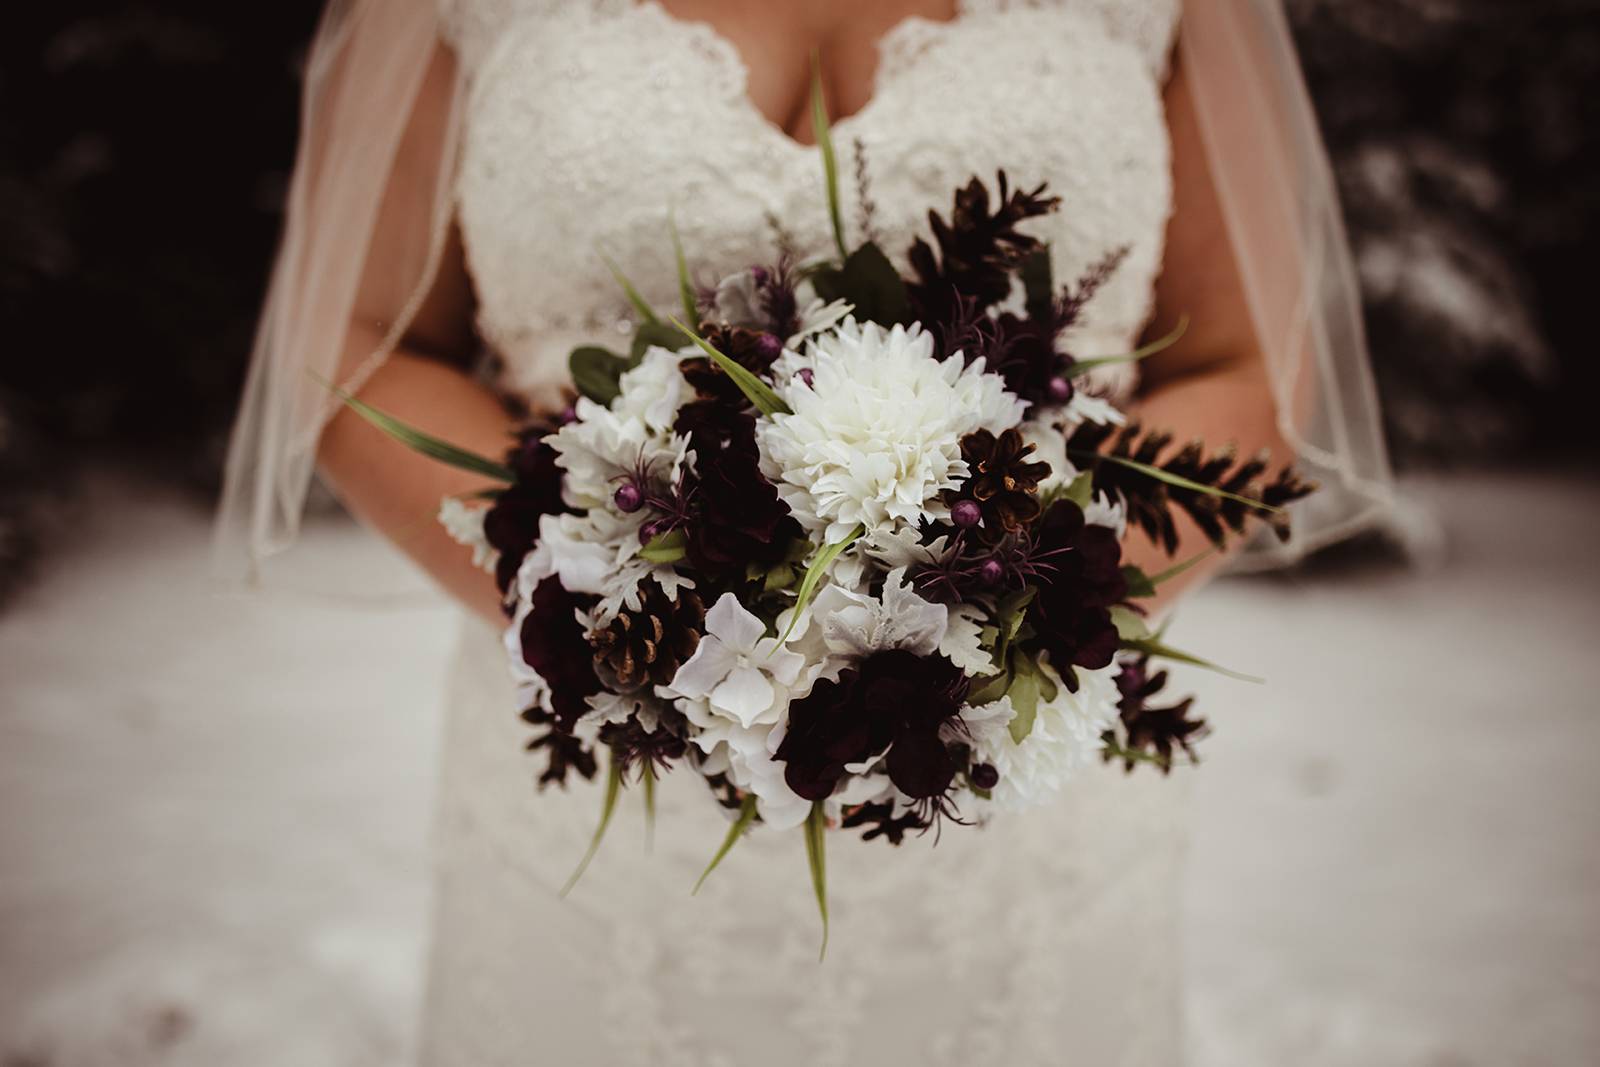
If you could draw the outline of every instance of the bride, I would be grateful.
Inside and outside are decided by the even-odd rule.
[[[442,496],[481,488],[468,476],[421,459],[331,405],[320,381],[337,380],[375,406],[482,454],[498,454],[525,413],[560,405],[566,353],[576,342],[633,326],[603,256],[639,283],[676,277],[662,223],[670,210],[704,281],[759,260],[778,224],[802,251],[828,247],[821,170],[805,103],[816,54],[855,219],[900,255],[960,183],[1005,169],[1020,183],[1048,182],[1064,209],[1034,222],[1063,279],[1124,246],[1128,252],[1070,345],[1085,357],[1126,351],[1148,327],[1192,316],[1184,344],[1098,386],[1179,434],[1292,456],[1323,483],[1287,552],[1303,552],[1368,522],[1386,501],[1385,470],[1347,253],[1330,182],[1279,11],[1263,0],[1055,0],[332,0],[309,64],[304,126],[286,233],[235,438],[221,527],[222,543],[257,566],[291,542],[314,464],[350,509],[402,548],[470,610],[454,672],[436,833],[440,873],[422,1057],[428,1065],[641,1064],[749,1067],[790,1064],[1175,1064],[1181,1061],[1177,910],[1183,789],[1177,780],[1104,768],[1069,787],[1054,806],[977,831],[911,841],[896,851],[841,836],[830,849],[834,944],[820,966],[803,852],[789,835],[752,833],[695,898],[686,893],[723,830],[705,788],[667,777],[652,842],[638,813],[622,817],[576,893],[557,899],[600,808],[594,784],[538,792],[496,634],[505,621],[493,584],[429,516]],[[1154,557],[1151,545],[1130,541],[1131,558]]]

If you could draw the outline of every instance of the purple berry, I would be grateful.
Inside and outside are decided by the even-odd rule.
[[[1055,376],[1050,379],[1047,387],[1051,399],[1058,403],[1065,403],[1072,399],[1074,388],[1071,382],[1063,376]]]
[[[993,586],[999,584],[1004,575],[1004,568],[999,561],[992,559],[986,561],[980,566],[978,574],[981,581],[986,585]]]
[[[776,359],[781,353],[783,348],[781,340],[774,334],[764,331],[756,340],[756,350],[763,359],[768,361]]]
[[[797,373],[797,377],[809,388],[813,387],[814,377],[814,372],[812,368],[807,367],[800,369]]]
[[[984,790],[992,790],[997,784],[999,780],[999,774],[996,768],[986,763],[981,763],[973,766],[969,772],[969,779],[974,787]]]
[[[614,494],[614,501],[618,509],[625,513],[631,513],[636,511],[644,504],[644,494],[637,485],[632,482],[627,482],[620,486]]]
[[[951,509],[951,517],[956,526],[963,528],[969,528],[975,526],[981,521],[982,515],[981,508],[975,501],[964,499],[957,502]]]

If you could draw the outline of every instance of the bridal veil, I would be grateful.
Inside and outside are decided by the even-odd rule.
[[[440,32],[438,0],[330,0],[307,59],[298,159],[289,189],[286,224],[258,331],[227,464],[217,535],[219,556],[227,571],[258,577],[265,562],[294,542],[315,469],[317,439],[336,405],[329,383],[356,391],[400,341],[432,282],[452,222],[457,139],[467,87]],[[1380,521],[1391,504],[1388,465],[1363,331],[1359,294],[1331,172],[1281,7],[1277,0],[1187,0],[1180,30],[1178,76],[1188,79],[1255,328],[1267,358],[1282,432],[1295,447],[1303,470],[1324,488],[1296,508],[1293,539],[1285,545],[1258,541],[1248,563],[1283,564]],[[428,94],[429,112],[412,122],[428,78],[449,81],[440,110]]]

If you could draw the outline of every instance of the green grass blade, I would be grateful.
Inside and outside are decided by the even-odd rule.
[[[669,320],[703,351],[731,378],[749,400],[763,415],[790,414],[791,410],[773,390],[746,368],[721,352],[702,338],[692,329],[676,318]]]
[[[1211,496],[1234,501],[1264,512],[1281,513],[1283,509],[1269,505],[1264,502],[1216,488],[1171,473],[1160,468],[1123,457],[1082,450],[1072,450],[1068,453],[1074,460],[1110,462],[1137,471],[1166,484]]]
[[[1186,652],[1166,646],[1156,636],[1137,640],[1122,642],[1122,648],[1143,653],[1152,657],[1190,665],[1214,672],[1238,680],[1258,684],[1265,683],[1263,678],[1234,671]]]
[[[669,213],[669,225],[674,251],[680,296],[685,318],[691,326],[697,329],[700,325],[694,287],[689,272],[674,214]]]
[[[1139,361],[1165,350],[1178,342],[1187,331],[1191,321],[1187,315],[1183,315],[1174,329],[1166,335],[1129,353],[1100,357],[1095,357],[1077,361],[1070,367],[1070,373],[1075,377],[1098,367]]]
[[[819,54],[813,50],[812,59],[811,105],[814,138],[819,148],[823,166],[829,214],[837,249],[842,259],[848,257],[844,234],[840,204],[837,163],[822,84]]]
[[[1185,560],[1149,578],[1150,583],[1157,587],[1179,576],[1214,554],[1216,550],[1214,545]]]
[[[453,467],[510,484],[516,481],[515,473],[505,465],[454,445],[444,440],[410,426],[401,420],[369,405],[343,390],[323,382],[338,398],[366,421],[397,441],[417,452]]]
[[[659,317],[644,298],[611,258],[601,252],[601,257],[634,308],[645,322],[659,322]]]
[[[755,794],[748,794],[741,805],[739,815],[730,828],[720,847],[693,887],[691,895],[697,894],[711,874],[728,854],[753,822],[757,813],[757,804]]]
[[[808,567],[803,577],[789,624],[774,650],[785,642],[793,631],[828,567],[843,550],[864,534],[864,525],[858,524],[854,530],[839,542],[824,547]]]
[[[829,924],[826,881],[825,844],[826,824],[823,801],[816,801],[804,825],[804,832],[809,868],[822,922],[823,934],[819,957],[819,962],[825,959],[829,936]]]
[[[588,849],[577,867],[560,892],[561,897],[565,898],[576,885],[597,853],[615,810],[622,780],[621,765],[614,757],[609,763],[601,817]]]

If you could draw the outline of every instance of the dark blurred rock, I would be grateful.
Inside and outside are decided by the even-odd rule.
[[[1288,6],[1340,185],[1366,299],[1369,333],[1392,444],[1401,461],[1504,459],[1545,451],[1594,450],[1585,404],[1599,382],[1589,348],[1590,243],[1600,231],[1600,5],[1586,0],[1290,0]]]

